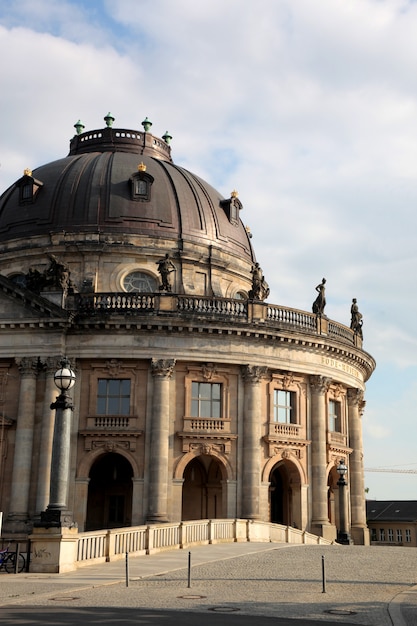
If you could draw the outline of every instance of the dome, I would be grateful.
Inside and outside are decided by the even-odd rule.
[[[62,232],[83,233],[100,232],[102,236],[122,234],[171,240],[171,249],[182,250],[185,242],[213,246],[250,263],[255,260],[248,234],[239,217],[242,206],[235,193],[227,200],[209,184],[194,174],[174,164],[171,157],[170,136],[160,139],[147,132],[108,127],[75,135],[71,141],[68,156],[34,169],[25,171],[24,176],[8,189],[0,198],[0,243],[22,237]]]

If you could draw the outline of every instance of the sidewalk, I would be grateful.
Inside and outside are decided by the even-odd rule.
[[[417,624],[417,580],[417,553],[415,548],[344,546],[312,546],[264,543],[227,543],[205,546],[194,546],[187,550],[172,550],[149,556],[129,557],[129,583],[127,587],[125,560],[84,567],[68,574],[0,574],[0,605],[4,607],[61,607],[61,611],[82,607],[116,607],[184,611],[205,614],[209,612],[237,612],[241,615],[317,620],[321,622],[378,626],[409,626]],[[189,553],[191,561],[191,579],[188,587],[188,565]],[[326,583],[323,593],[322,567],[324,562]]]

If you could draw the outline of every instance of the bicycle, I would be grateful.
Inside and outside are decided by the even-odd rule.
[[[0,571],[3,567],[7,573],[15,573],[16,571],[19,573],[23,571],[25,567],[25,558],[20,552],[18,555],[17,571],[16,568],[16,552],[9,551],[9,545],[5,550],[0,550]]]

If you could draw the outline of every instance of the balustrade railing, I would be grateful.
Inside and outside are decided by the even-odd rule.
[[[177,301],[177,310],[181,312],[189,312],[207,314],[216,314],[234,317],[240,317],[247,318],[248,309],[246,301],[218,298],[191,296],[178,296]]]
[[[140,315],[149,313],[153,315],[174,316],[198,319],[205,317],[211,320],[233,321],[250,324],[255,323],[259,328],[263,325],[270,329],[280,329],[305,333],[313,335],[324,335],[352,345],[357,345],[357,337],[349,327],[326,318],[318,318],[315,314],[295,309],[263,303],[233,299],[201,296],[190,296],[154,293],[110,293],[76,294],[74,305],[79,316],[117,313],[121,314]]]
[[[316,331],[317,327],[316,315],[311,313],[272,305],[267,305],[267,319],[281,324],[282,325],[287,325],[305,330]]]
[[[212,520],[199,520],[168,524],[132,527],[80,533],[78,537],[77,548],[77,566],[87,565],[97,562],[111,561],[122,558],[127,553],[137,555],[150,554],[167,549],[183,548],[195,544],[203,544],[216,543],[222,541],[254,541],[299,543],[327,545],[333,542],[313,534],[290,527],[277,524],[248,520],[229,519],[216,519]]]

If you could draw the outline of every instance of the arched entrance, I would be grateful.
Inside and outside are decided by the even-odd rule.
[[[210,456],[204,455],[195,458],[189,462],[184,471],[183,479],[184,477],[182,496],[182,520],[223,518],[222,487],[222,466],[216,459]]]
[[[300,495],[301,489],[301,482],[299,473],[297,468],[291,461],[283,460],[272,468],[269,479],[270,485],[269,491],[270,521],[274,523],[291,526],[298,528],[302,528],[302,516]]]
[[[121,455],[114,453],[108,453],[98,458],[91,467],[89,478],[87,509],[86,530],[97,530],[105,528],[112,528],[129,526],[131,522],[132,500],[132,482],[133,472],[130,463]]]

